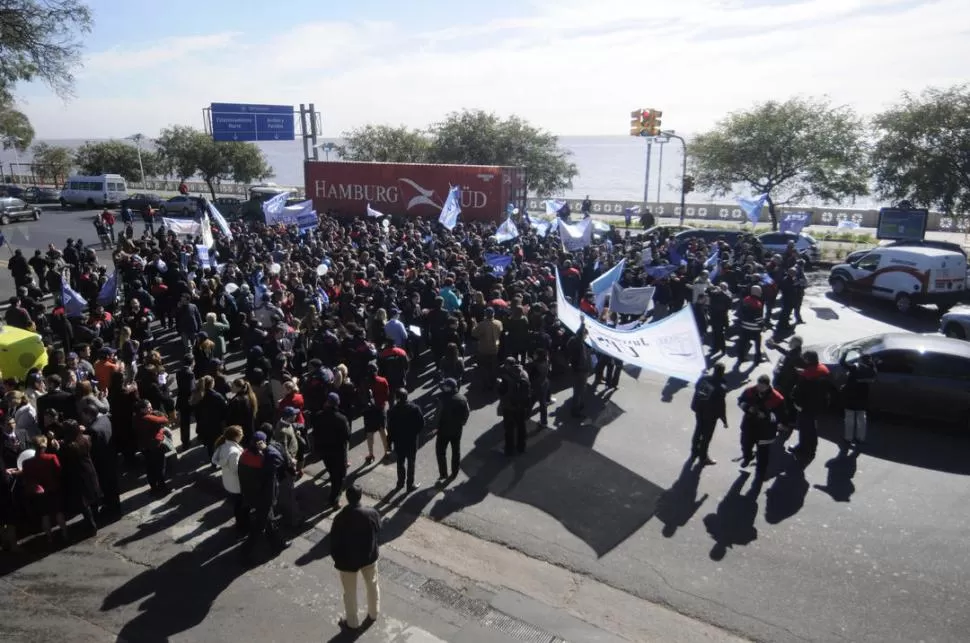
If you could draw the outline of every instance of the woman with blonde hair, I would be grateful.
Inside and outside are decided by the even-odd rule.
[[[237,425],[232,425],[227,427],[216,441],[215,446],[215,451],[211,459],[212,464],[221,470],[222,480],[223,485],[233,505],[233,510],[235,518],[235,528],[240,532],[247,532],[249,525],[249,509],[244,502],[238,472],[239,459],[244,450],[241,443],[244,438],[243,428]]]
[[[196,420],[196,433],[202,443],[205,447],[210,458],[214,455],[215,443],[218,437],[222,432],[227,412],[228,405],[224,396],[215,389],[215,379],[207,374],[199,379],[190,401]]]
[[[250,383],[246,379],[238,378],[232,384],[233,397],[228,400],[226,424],[240,426],[243,430],[245,441],[248,441],[255,431],[258,411],[258,402],[257,397]]]

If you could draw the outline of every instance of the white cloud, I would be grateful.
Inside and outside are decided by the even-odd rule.
[[[117,96],[83,95],[65,106],[55,99],[34,98],[27,107],[41,137],[125,135],[133,131],[153,132],[171,123],[201,124],[201,108],[211,100],[290,104],[313,101],[322,113],[326,136],[372,121],[422,126],[453,110],[469,107],[517,114],[562,134],[624,134],[630,109],[648,105],[663,109],[665,126],[688,132],[708,127],[727,112],[748,107],[752,102],[795,95],[828,95],[836,102],[872,113],[897,99],[901,91],[963,82],[970,44],[964,32],[970,21],[970,4],[964,0],[809,0],[781,5],[752,5],[741,0],[669,0],[650,2],[623,0],[541,0],[530,4],[537,13],[527,18],[497,20],[408,33],[387,16],[380,22],[304,24],[267,43],[230,34],[175,39],[172,43],[138,51],[95,54],[87,66],[103,76],[140,68],[164,94],[158,102],[125,92],[120,81]]]
[[[96,77],[100,78],[134,70],[141,70],[175,62],[181,62],[192,57],[206,55],[227,48],[240,33],[218,33],[207,35],[166,38],[147,48],[139,49],[126,45],[95,53],[85,57],[83,70],[79,75],[82,79],[86,77]]]

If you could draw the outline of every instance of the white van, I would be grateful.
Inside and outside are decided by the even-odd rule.
[[[60,195],[60,203],[63,208],[69,205],[83,206],[93,208],[111,205],[117,205],[129,195],[125,179],[117,174],[104,174],[97,176],[71,176],[65,183]]]
[[[888,246],[874,249],[852,263],[840,264],[833,267],[828,281],[834,294],[857,293],[895,302],[898,311],[907,312],[915,305],[926,303],[936,304],[943,313],[967,296],[967,257],[960,252],[933,247],[907,246]]]

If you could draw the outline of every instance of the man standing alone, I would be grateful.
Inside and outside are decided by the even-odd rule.
[[[374,508],[361,506],[362,490],[355,483],[346,490],[347,506],[334,517],[330,534],[331,540],[331,553],[335,567],[340,573],[346,616],[339,623],[348,629],[355,629],[359,627],[357,600],[357,575],[359,571],[364,580],[368,604],[367,621],[374,622],[378,616],[380,595],[378,586],[377,563],[379,556],[379,540],[381,528],[381,517]]]
[[[407,485],[407,492],[414,491],[417,487],[414,481],[416,453],[420,434],[424,428],[424,416],[420,409],[414,404],[408,401],[407,389],[401,388],[395,392],[395,403],[388,413],[388,428],[389,438],[397,457],[397,484],[394,490],[400,490]]]

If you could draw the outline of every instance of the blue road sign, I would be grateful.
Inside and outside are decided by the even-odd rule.
[[[294,114],[292,106],[245,104],[214,103],[210,104],[210,113],[213,141],[255,141],[294,140]]]

